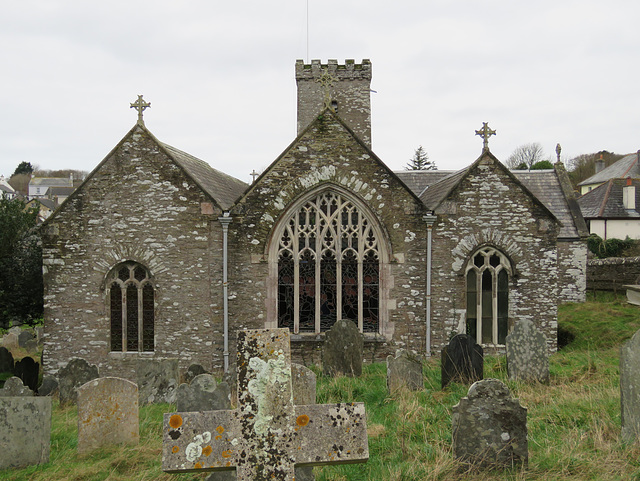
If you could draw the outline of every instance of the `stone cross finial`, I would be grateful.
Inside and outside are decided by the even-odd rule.
[[[144,125],[143,116],[143,111],[151,106],[151,102],[145,102],[143,99],[143,95],[138,95],[138,99],[134,102],[130,104],[130,108],[135,108],[138,112],[138,123]]]
[[[323,98],[324,108],[333,109],[331,95],[330,92],[330,88],[338,79],[332,76],[326,67],[322,72],[322,74],[316,81],[320,83],[320,84],[324,90],[324,100]]]
[[[557,162],[561,162],[560,158],[561,150],[561,145],[558,143],[556,147],[557,161]]]
[[[325,405],[293,405],[289,333],[288,328],[238,331],[238,355],[237,359],[238,379],[238,408],[233,410],[175,413],[164,414],[162,470],[170,473],[209,471],[236,470],[237,480],[263,480],[294,481],[294,466],[365,462],[368,458],[365,403],[348,403]]]
[[[478,130],[475,131],[475,135],[481,136],[483,139],[483,150],[489,150],[488,143],[490,136],[495,135],[496,135],[496,131],[489,128],[488,123],[489,122],[483,122],[483,126],[482,129]]]
[[[253,169],[250,175],[252,176],[252,183],[255,183],[256,179],[259,175],[260,174],[256,172],[255,169]]]

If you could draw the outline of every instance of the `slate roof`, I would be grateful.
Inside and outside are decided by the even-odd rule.
[[[394,171],[397,177],[417,196],[419,196],[427,186],[439,181],[455,172],[456,171],[428,170],[404,170],[400,171]]]
[[[159,142],[169,156],[197,182],[203,190],[216,200],[223,210],[229,209],[233,204],[243,193],[248,188],[248,184],[242,181],[213,168],[207,163],[193,156],[167,144]]]
[[[51,187],[48,192],[50,195],[55,196],[59,196],[68,197],[75,190],[74,187]]]
[[[620,159],[608,167],[579,183],[578,186],[603,183],[610,179],[617,178],[624,178],[629,177],[636,178],[640,178],[640,166],[638,162],[638,153],[632,153]]]
[[[30,180],[29,185],[32,186],[40,186],[51,187],[55,186],[60,187],[68,187],[72,186],[73,181],[69,178],[55,178],[39,177],[35,177]]]
[[[639,218],[640,214],[639,210],[640,206],[640,180],[632,180],[632,185],[635,185],[636,205],[636,210],[628,210],[624,208],[623,199],[623,188],[628,180],[619,178],[617,179],[610,179],[604,183],[578,198],[578,203],[585,219],[604,218],[610,219]]]

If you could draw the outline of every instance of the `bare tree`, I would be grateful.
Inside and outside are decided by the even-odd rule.
[[[512,170],[531,170],[531,167],[539,161],[548,160],[545,156],[542,146],[538,143],[529,143],[517,147],[506,160],[506,166]]]

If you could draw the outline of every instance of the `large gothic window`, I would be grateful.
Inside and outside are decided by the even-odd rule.
[[[110,323],[111,351],[130,352],[154,351],[154,288],[148,270],[141,265],[133,262],[126,262],[117,266],[110,274],[107,281],[109,305]]]
[[[475,338],[478,344],[504,344],[508,330],[508,311],[509,279],[511,268],[509,261],[501,252],[491,247],[485,247],[475,253],[468,264],[466,272],[467,296],[467,334]]]
[[[350,319],[357,323],[361,332],[379,332],[380,277],[380,260],[378,240],[371,222],[350,200],[335,192],[327,191],[304,203],[284,220],[284,228],[279,236],[277,256],[278,262],[277,317],[279,327],[287,327],[294,333],[316,333],[328,330],[339,319]]]

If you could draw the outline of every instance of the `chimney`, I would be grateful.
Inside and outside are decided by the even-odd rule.
[[[623,188],[623,205],[626,210],[634,210],[635,212],[636,206],[636,198],[635,187],[632,183],[632,179],[629,177],[627,180],[626,184]]]
[[[596,174],[602,171],[605,167],[605,163],[603,159],[603,155],[604,154],[600,153],[600,158],[596,160],[595,165],[595,174]]]

